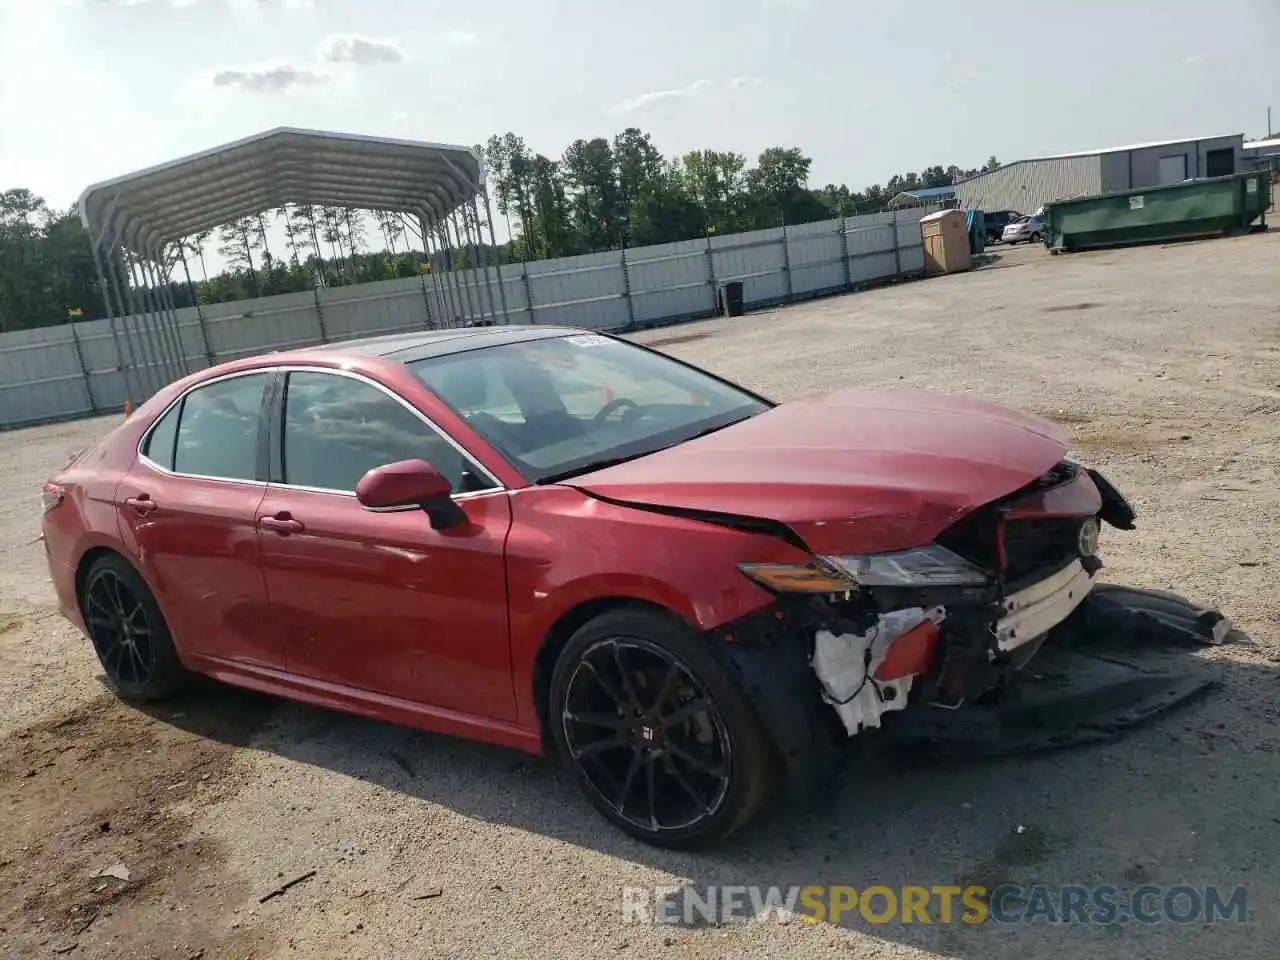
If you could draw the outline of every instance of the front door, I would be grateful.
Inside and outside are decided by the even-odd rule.
[[[381,387],[355,376],[325,371],[293,371],[286,381],[276,476],[258,509],[258,539],[273,617],[284,635],[290,672],[316,680],[497,719],[516,719],[510,663],[504,549],[511,518],[509,496],[417,411]],[[373,512],[359,505],[352,493],[363,474],[376,466],[413,458],[426,460],[451,479],[468,522],[436,532],[422,510]]]
[[[257,511],[266,491],[264,463],[259,479],[259,435],[265,392],[275,373],[255,372],[218,380],[191,390],[162,415],[144,438],[140,458],[116,490],[121,531],[155,595],[180,649],[245,665],[282,669],[285,665],[284,641],[270,623],[256,532]]]

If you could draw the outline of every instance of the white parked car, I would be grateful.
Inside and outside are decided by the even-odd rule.
[[[1002,242],[1011,244],[1015,244],[1022,241],[1039,242],[1042,237],[1044,229],[1044,221],[1038,215],[1020,217],[1006,225],[1002,234]]]

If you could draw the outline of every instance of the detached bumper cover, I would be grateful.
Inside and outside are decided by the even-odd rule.
[[[958,750],[967,756],[1025,753],[1110,739],[1130,727],[1194,697],[1219,680],[1218,665],[1188,655],[1188,648],[1226,642],[1232,623],[1220,613],[1169,593],[1097,584],[1054,631],[1019,680],[982,703],[951,709],[929,704],[914,704],[884,727],[885,732],[905,740],[924,741],[937,748]]]

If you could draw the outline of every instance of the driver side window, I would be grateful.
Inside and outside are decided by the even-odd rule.
[[[369,383],[354,378],[325,372],[296,371],[289,373],[286,385],[283,422],[282,483],[338,492],[353,492],[363,475],[375,467],[409,459],[423,459],[451,481],[454,493],[482,490],[490,484],[465,455],[401,401]]]

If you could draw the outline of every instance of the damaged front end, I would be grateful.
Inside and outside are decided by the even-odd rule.
[[[1231,629],[1225,617],[1170,595],[1097,584],[1100,523],[1132,530],[1134,510],[1101,475],[1064,460],[1035,482],[968,515],[928,545],[887,555],[815,557],[808,566],[745,564],[742,571],[777,594],[776,605],[721,632],[745,681],[792,767],[803,768],[831,735],[831,717],[837,717],[845,737],[879,727],[897,737],[963,747],[970,754],[1060,746],[1109,734],[1183,700],[1214,681],[1212,672],[1152,670],[1135,661],[1127,666],[1101,649],[1109,644],[1219,643]]]

